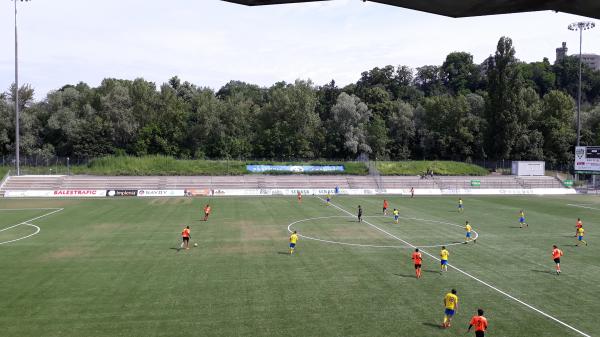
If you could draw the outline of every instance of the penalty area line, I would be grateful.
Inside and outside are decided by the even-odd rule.
[[[591,335],[585,333],[568,324],[521,300],[494,286],[472,275],[453,265],[449,264],[447,265],[464,275],[511,299],[557,323],[576,332],[585,337],[591,337]],[[376,229],[414,248],[418,248],[418,247],[393,234],[388,232],[383,229],[364,220],[363,222]],[[330,202],[330,204],[339,210],[354,217],[352,213]],[[440,261],[439,258],[424,250],[419,250],[435,260]]]

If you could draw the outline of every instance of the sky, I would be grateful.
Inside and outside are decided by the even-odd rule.
[[[570,53],[578,53],[579,33],[567,30],[567,25],[578,20],[599,21],[583,17],[550,11],[457,19],[359,0],[336,0],[317,3],[254,7],[248,7],[216,0],[191,1],[187,0],[150,1],[146,0],[33,0],[29,2],[18,2],[19,54],[19,82],[29,84],[36,90],[36,99],[43,100],[48,92],[82,81],[96,87],[105,78],[134,79],[140,77],[160,85],[175,75],[199,86],[217,89],[233,79],[266,86],[282,81],[292,82],[297,79],[310,79],[318,86],[333,80],[341,86],[358,81],[362,72],[376,67],[406,65],[414,68],[425,65],[441,65],[447,54],[456,51],[470,52],[478,64],[494,52],[500,36],[512,37],[518,59],[528,62],[540,61],[546,56],[553,63],[556,49],[565,40]],[[0,92],[6,91],[14,80],[14,4],[10,1],[1,1],[0,9]],[[600,54],[600,21],[597,28],[584,32],[583,52]]]

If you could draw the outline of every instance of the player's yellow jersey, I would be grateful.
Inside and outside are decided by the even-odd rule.
[[[519,216],[521,217],[525,217],[525,215],[523,211],[520,211]]]
[[[446,309],[449,309],[454,310],[456,307],[458,303],[458,299],[457,295],[451,293],[447,293],[444,299],[444,301]]]
[[[578,236],[584,236],[584,232],[585,232],[583,228],[582,227],[577,229]]]
[[[463,205],[463,200],[461,199],[459,199],[458,203],[459,205]]]
[[[471,232],[472,228],[470,224],[467,224],[465,227],[465,228],[467,232]]]
[[[297,243],[298,237],[298,235],[296,234],[292,234],[290,237],[290,243],[295,243],[293,244]]]
[[[441,250],[440,255],[441,259],[444,260],[448,260],[449,253],[446,249],[442,249],[444,250]]]
[[[398,210],[394,210],[393,213],[394,216],[398,216],[399,215],[399,211]]]

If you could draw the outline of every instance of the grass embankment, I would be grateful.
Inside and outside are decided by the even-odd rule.
[[[163,156],[132,157],[128,156],[115,156],[93,159],[86,165],[72,165],[68,168],[64,165],[56,165],[37,167],[22,166],[21,170],[22,174],[72,174],[132,176],[170,176],[179,175],[183,176],[198,175],[236,175],[251,174],[246,168],[246,164],[263,165],[344,165],[344,172],[308,172],[303,174],[320,175],[333,175],[337,174],[352,175],[368,175],[368,166],[362,162],[322,161],[292,162],[258,161],[221,160],[184,160]],[[394,162],[382,161],[376,163],[381,175],[419,175],[431,170],[437,175],[487,175],[489,171],[476,165],[447,161],[408,161]],[[271,171],[264,173],[273,175],[286,174],[291,172]],[[0,173],[2,177],[10,167],[0,167]]]
[[[421,175],[432,169],[435,175],[461,175],[480,176],[487,175],[490,173],[484,168],[476,165],[459,162],[447,161],[412,161],[392,162],[382,161],[377,163],[377,168],[380,172],[381,175]]]

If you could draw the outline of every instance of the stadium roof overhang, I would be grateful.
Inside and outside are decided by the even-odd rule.
[[[369,0],[369,1],[421,11],[452,17],[466,17],[525,12],[549,10],[568,13],[600,19],[600,0],[483,0],[374,0]],[[252,6],[308,2],[325,1],[330,0],[222,0],[229,2]]]

